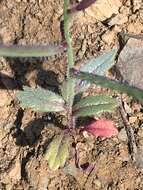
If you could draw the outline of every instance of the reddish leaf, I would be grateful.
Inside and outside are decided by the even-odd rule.
[[[78,11],[82,11],[89,7],[90,6],[94,3],[95,3],[96,0],[82,0],[80,3],[72,7],[68,10],[69,13],[73,13]]]
[[[86,126],[85,126],[84,130],[90,133],[94,136],[99,137],[109,137],[116,136],[118,134],[118,130],[115,127],[115,126],[114,122],[110,120],[101,119],[96,121],[95,121],[92,123]]]

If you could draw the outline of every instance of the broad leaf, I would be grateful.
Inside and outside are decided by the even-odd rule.
[[[109,137],[116,136],[118,134],[118,130],[115,127],[115,125],[113,121],[104,119],[99,120],[95,121],[88,125],[84,127],[84,130],[96,137]]]
[[[80,69],[80,71],[91,73],[99,75],[104,76],[107,72],[114,64],[116,54],[116,50],[112,50],[112,51],[105,53],[102,55],[101,55],[94,59],[92,59],[83,66]],[[81,92],[86,90],[90,87],[90,83],[86,81],[84,81],[78,80],[76,86],[76,92]]]
[[[45,155],[45,159],[48,161],[49,167],[52,170],[56,170],[60,167],[63,167],[64,166],[67,159],[69,155],[69,151],[70,139],[69,137],[62,135],[61,135],[54,137],[54,138],[50,144],[47,151]]]
[[[73,109],[73,112],[76,117],[92,116],[94,115],[99,116],[104,112],[111,112],[116,108],[118,104],[117,103],[113,98],[106,96],[99,95],[99,96],[88,97],[80,100],[80,102],[75,105]]]
[[[81,72],[74,69],[71,69],[71,74],[72,76],[82,80],[85,80],[91,83],[98,85],[102,87],[111,89],[117,91],[121,92],[122,93],[127,93],[129,95],[134,97],[140,101],[143,102],[143,90],[136,88],[126,84],[121,83],[117,81],[114,81],[102,76],[92,74],[84,72]]]
[[[62,96],[67,103],[71,102],[70,101],[70,99],[73,103],[73,100],[72,100],[74,96],[74,92],[75,80],[74,80],[70,78],[68,80],[64,81],[61,87],[61,92]]]
[[[36,111],[43,112],[56,112],[63,111],[64,109],[64,101],[61,96],[58,95],[53,92],[52,92],[48,90],[43,89],[39,87],[35,89],[33,89],[29,87],[24,87],[24,91],[20,91],[17,93],[17,97],[21,103],[21,106],[24,108],[31,108]]]
[[[40,45],[42,46],[34,45],[4,45],[0,45],[0,56],[13,57],[40,57],[53,56],[62,52],[66,49],[67,49],[67,44],[65,43],[58,45]]]

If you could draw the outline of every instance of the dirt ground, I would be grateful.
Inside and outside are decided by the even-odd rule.
[[[143,110],[141,105],[136,101],[126,96],[123,97],[126,112],[128,116],[130,126],[134,134],[137,151],[133,160],[130,153],[128,140],[124,124],[119,110],[117,109],[115,113],[104,116],[114,120],[119,130],[119,136],[109,139],[101,139],[85,138],[78,135],[78,147],[80,155],[81,163],[90,162],[95,163],[95,167],[90,175],[80,172],[72,173],[70,169],[65,170],[61,169],[55,172],[50,171],[46,162],[43,158],[43,153],[47,145],[49,139],[55,134],[60,132],[60,123],[64,122],[62,117],[58,115],[36,113],[28,109],[21,109],[15,95],[16,91],[22,89],[22,85],[28,85],[35,88],[37,85],[57,91],[59,85],[64,79],[66,68],[66,56],[61,54],[61,57],[56,57],[45,59],[16,59],[0,58],[0,190],[60,190],[64,189],[71,190],[143,190]],[[143,34],[143,9],[142,0],[124,0],[118,1],[100,0],[101,5],[98,10],[94,6],[75,16],[71,30],[72,34],[75,60],[78,65],[88,59],[95,56],[104,51],[115,47],[119,47],[119,32],[124,32],[136,34]],[[0,39],[2,43],[9,44],[46,44],[59,42],[62,40],[61,29],[61,25],[63,10],[63,0],[0,0]],[[98,89],[98,91],[112,94],[109,90]],[[89,93],[96,93],[97,89],[93,88]],[[110,4],[111,10],[105,4]],[[71,157],[70,164],[74,163]]]

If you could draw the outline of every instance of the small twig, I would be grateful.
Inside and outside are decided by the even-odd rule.
[[[134,162],[136,160],[136,156],[135,156],[137,152],[137,148],[134,135],[134,132],[132,128],[129,123],[128,118],[127,120],[127,115],[124,109],[122,102],[122,98],[120,98],[120,111],[121,117],[123,121],[125,128],[127,134],[128,140],[129,153],[131,154],[131,158]]]

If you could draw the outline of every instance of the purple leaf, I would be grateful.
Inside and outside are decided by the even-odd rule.
[[[82,0],[80,3],[72,7],[67,11],[70,13],[74,13],[78,11],[82,11],[89,7],[90,6],[94,3],[95,3],[96,0]]]
[[[115,125],[113,121],[104,119],[100,119],[100,120],[95,121],[92,123],[84,127],[84,130],[96,137],[109,137],[116,136],[118,134],[118,130],[115,127]]]
[[[83,164],[80,166],[80,167],[82,171],[88,173],[89,174],[94,170],[95,166],[94,164],[87,162]]]
[[[80,163],[80,159],[79,154],[76,148],[75,149],[75,164],[76,168],[77,168],[81,171],[89,174],[90,173],[92,172],[95,166],[94,164],[87,162],[81,165]]]

